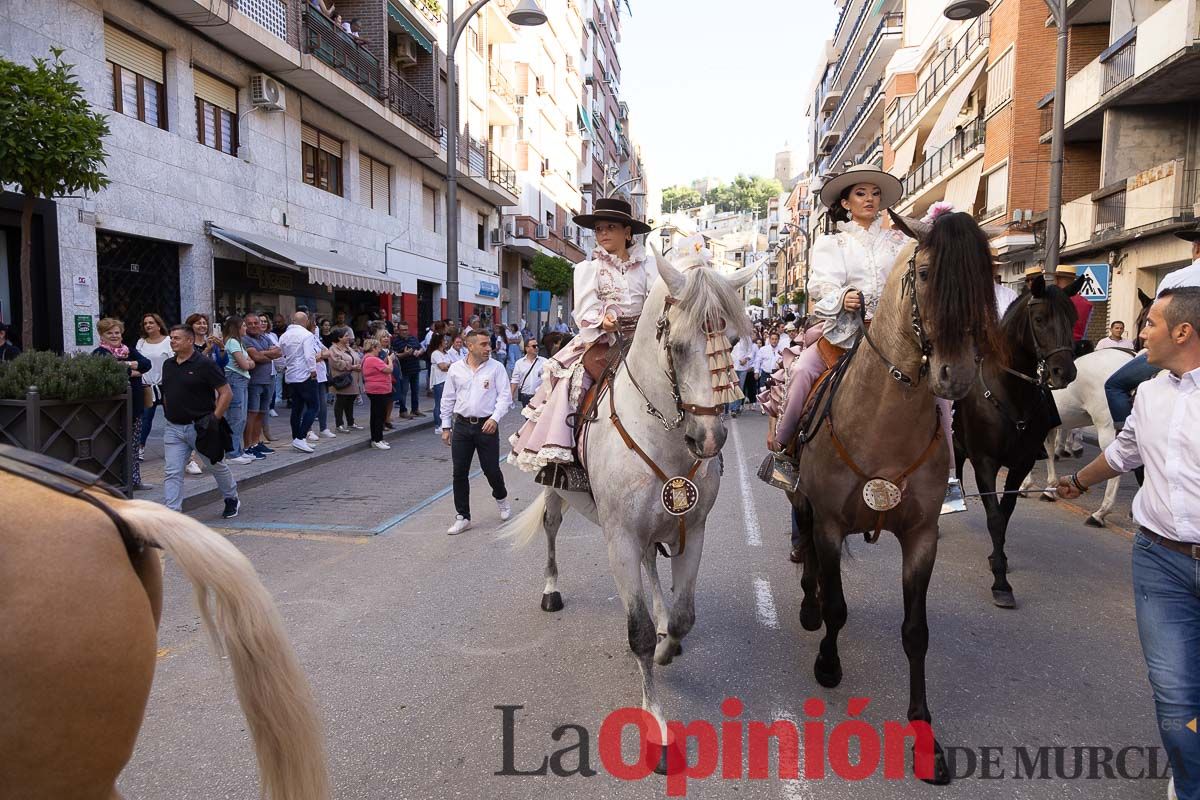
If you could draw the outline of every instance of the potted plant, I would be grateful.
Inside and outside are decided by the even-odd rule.
[[[47,455],[96,474],[101,480],[131,496],[132,488],[132,425],[128,371],[115,359],[87,354],[62,356],[49,352],[25,352],[12,361],[0,362],[0,442]]]

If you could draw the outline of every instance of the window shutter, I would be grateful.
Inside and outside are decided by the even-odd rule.
[[[341,159],[342,156],[342,143],[326,134],[320,132],[319,137],[319,148]]]
[[[301,136],[302,142],[315,148],[319,146],[319,134],[314,128],[302,123],[301,130]]]
[[[364,205],[369,207],[373,206],[372,199],[372,159],[369,157],[360,153],[359,160],[359,201]]]
[[[194,87],[195,96],[211,104],[234,114],[237,114],[237,90],[232,86],[209,75],[203,71],[193,69]]]
[[[135,37],[121,29],[106,23],[104,30],[106,59],[122,67],[152,80],[160,84],[164,83],[164,55],[163,51]]]
[[[390,214],[390,168],[386,165],[376,161],[373,165],[372,178],[372,208]]]

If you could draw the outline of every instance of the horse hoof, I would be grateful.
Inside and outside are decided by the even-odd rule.
[[[682,647],[680,643],[672,643],[670,639],[664,636],[660,636],[655,650],[654,661],[658,666],[665,666],[670,664],[674,658],[682,653]]]
[[[1042,492],[1039,496],[1041,501],[1046,502],[1056,502],[1056,498],[1048,495]]]
[[[564,605],[560,592],[555,591],[550,593],[543,594],[541,601],[541,609],[546,612],[556,612],[562,610]]]
[[[664,776],[668,774],[668,745],[661,745],[661,752],[659,761],[654,770],[655,773]]]
[[[1001,608],[1012,609],[1016,608],[1015,598],[1013,592],[1009,590],[997,590],[993,589],[992,593],[994,605]]]
[[[1106,527],[1104,521],[1093,516],[1089,516],[1085,521],[1085,525],[1091,527],[1098,528],[1102,528]]]
[[[820,630],[822,625],[821,610],[817,603],[808,604],[802,603],[799,616],[802,627],[807,631],[814,632]]]
[[[814,665],[814,675],[818,683],[825,688],[836,688],[840,683],[843,675],[840,661],[835,661],[831,669],[824,668],[822,664],[822,660],[819,656]]]
[[[941,786],[948,785],[951,781],[951,775],[943,752],[939,746],[935,752],[933,757],[934,761],[932,775],[928,778],[921,778],[926,783],[932,785]],[[914,752],[914,763],[916,757]]]

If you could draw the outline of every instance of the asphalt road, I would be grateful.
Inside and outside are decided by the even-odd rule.
[[[540,543],[517,552],[494,534],[498,515],[481,476],[473,481],[475,529],[454,538],[444,534],[453,517],[447,451],[432,434],[421,431],[396,442],[389,453],[365,450],[313,471],[248,490],[237,527],[223,526],[256,566],[278,604],[320,702],[336,798],[645,798],[665,795],[665,778],[624,781],[609,774],[599,755],[600,724],[612,710],[641,703],[637,667],[627,649],[624,618],[599,530],[572,514],[563,525],[558,551],[565,610],[548,614],[539,609],[544,552]],[[990,603],[989,542],[978,500],[967,513],[945,517],[930,598],[929,700],[938,737],[953,752],[960,779],[945,788],[883,778],[882,767],[866,780],[847,780],[827,765],[824,778],[779,779],[772,748],[770,779],[691,779],[688,796],[763,798],[1162,798],[1163,779],[1086,777],[1105,751],[1159,746],[1130,598],[1128,535],[1086,528],[1079,509],[1031,500],[1019,504],[1007,547],[1018,609],[1000,610]],[[678,721],[706,720],[721,731],[723,699],[737,696],[745,705],[735,722],[807,721],[805,699],[822,699],[827,737],[845,720],[851,697],[871,699],[862,716],[876,731],[905,718],[908,664],[902,650],[898,546],[886,533],[873,547],[856,538],[843,568],[850,616],[840,640],[845,677],[838,689],[821,689],[811,675],[819,635],[799,627],[799,575],[787,556],[788,515],[784,496],[754,478],[766,430],[763,418],[749,414],[733,423],[720,498],[710,519],[697,597],[697,623],[675,663],[657,672],[665,714]],[[252,751],[228,674],[207,647],[188,585],[169,563],[158,669],[142,735],[119,787],[127,798],[257,798],[258,790]],[[554,728],[570,723],[587,729],[590,777],[495,775],[503,769],[504,730],[500,706],[523,706],[512,723],[513,767],[534,770],[545,756],[577,742],[577,729],[553,741]],[[518,512],[535,494],[531,479],[505,466],[511,497]],[[1049,777],[1013,776],[1041,747]],[[1148,753],[1126,750],[1126,774],[1146,769]],[[561,759],[567,771],[578,767],[578,749]],[[1082,759],[1082,776],[1071,780],[1077,753]],[[218,521],[216,505],[198,515]]]

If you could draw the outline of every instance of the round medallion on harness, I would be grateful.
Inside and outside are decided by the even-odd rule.
[[[670,515],[681,516],[694,508],[698,501],[698,489],[692,481],[685,477],[677,476],[664,483],[661,497],[664,508]]]
[[[895,508],[902,500],[902,491],[897,485],[883,478],[875,478],[868,481],[865,485],[862,493],[865,504],[874,511],[883,512]]]

